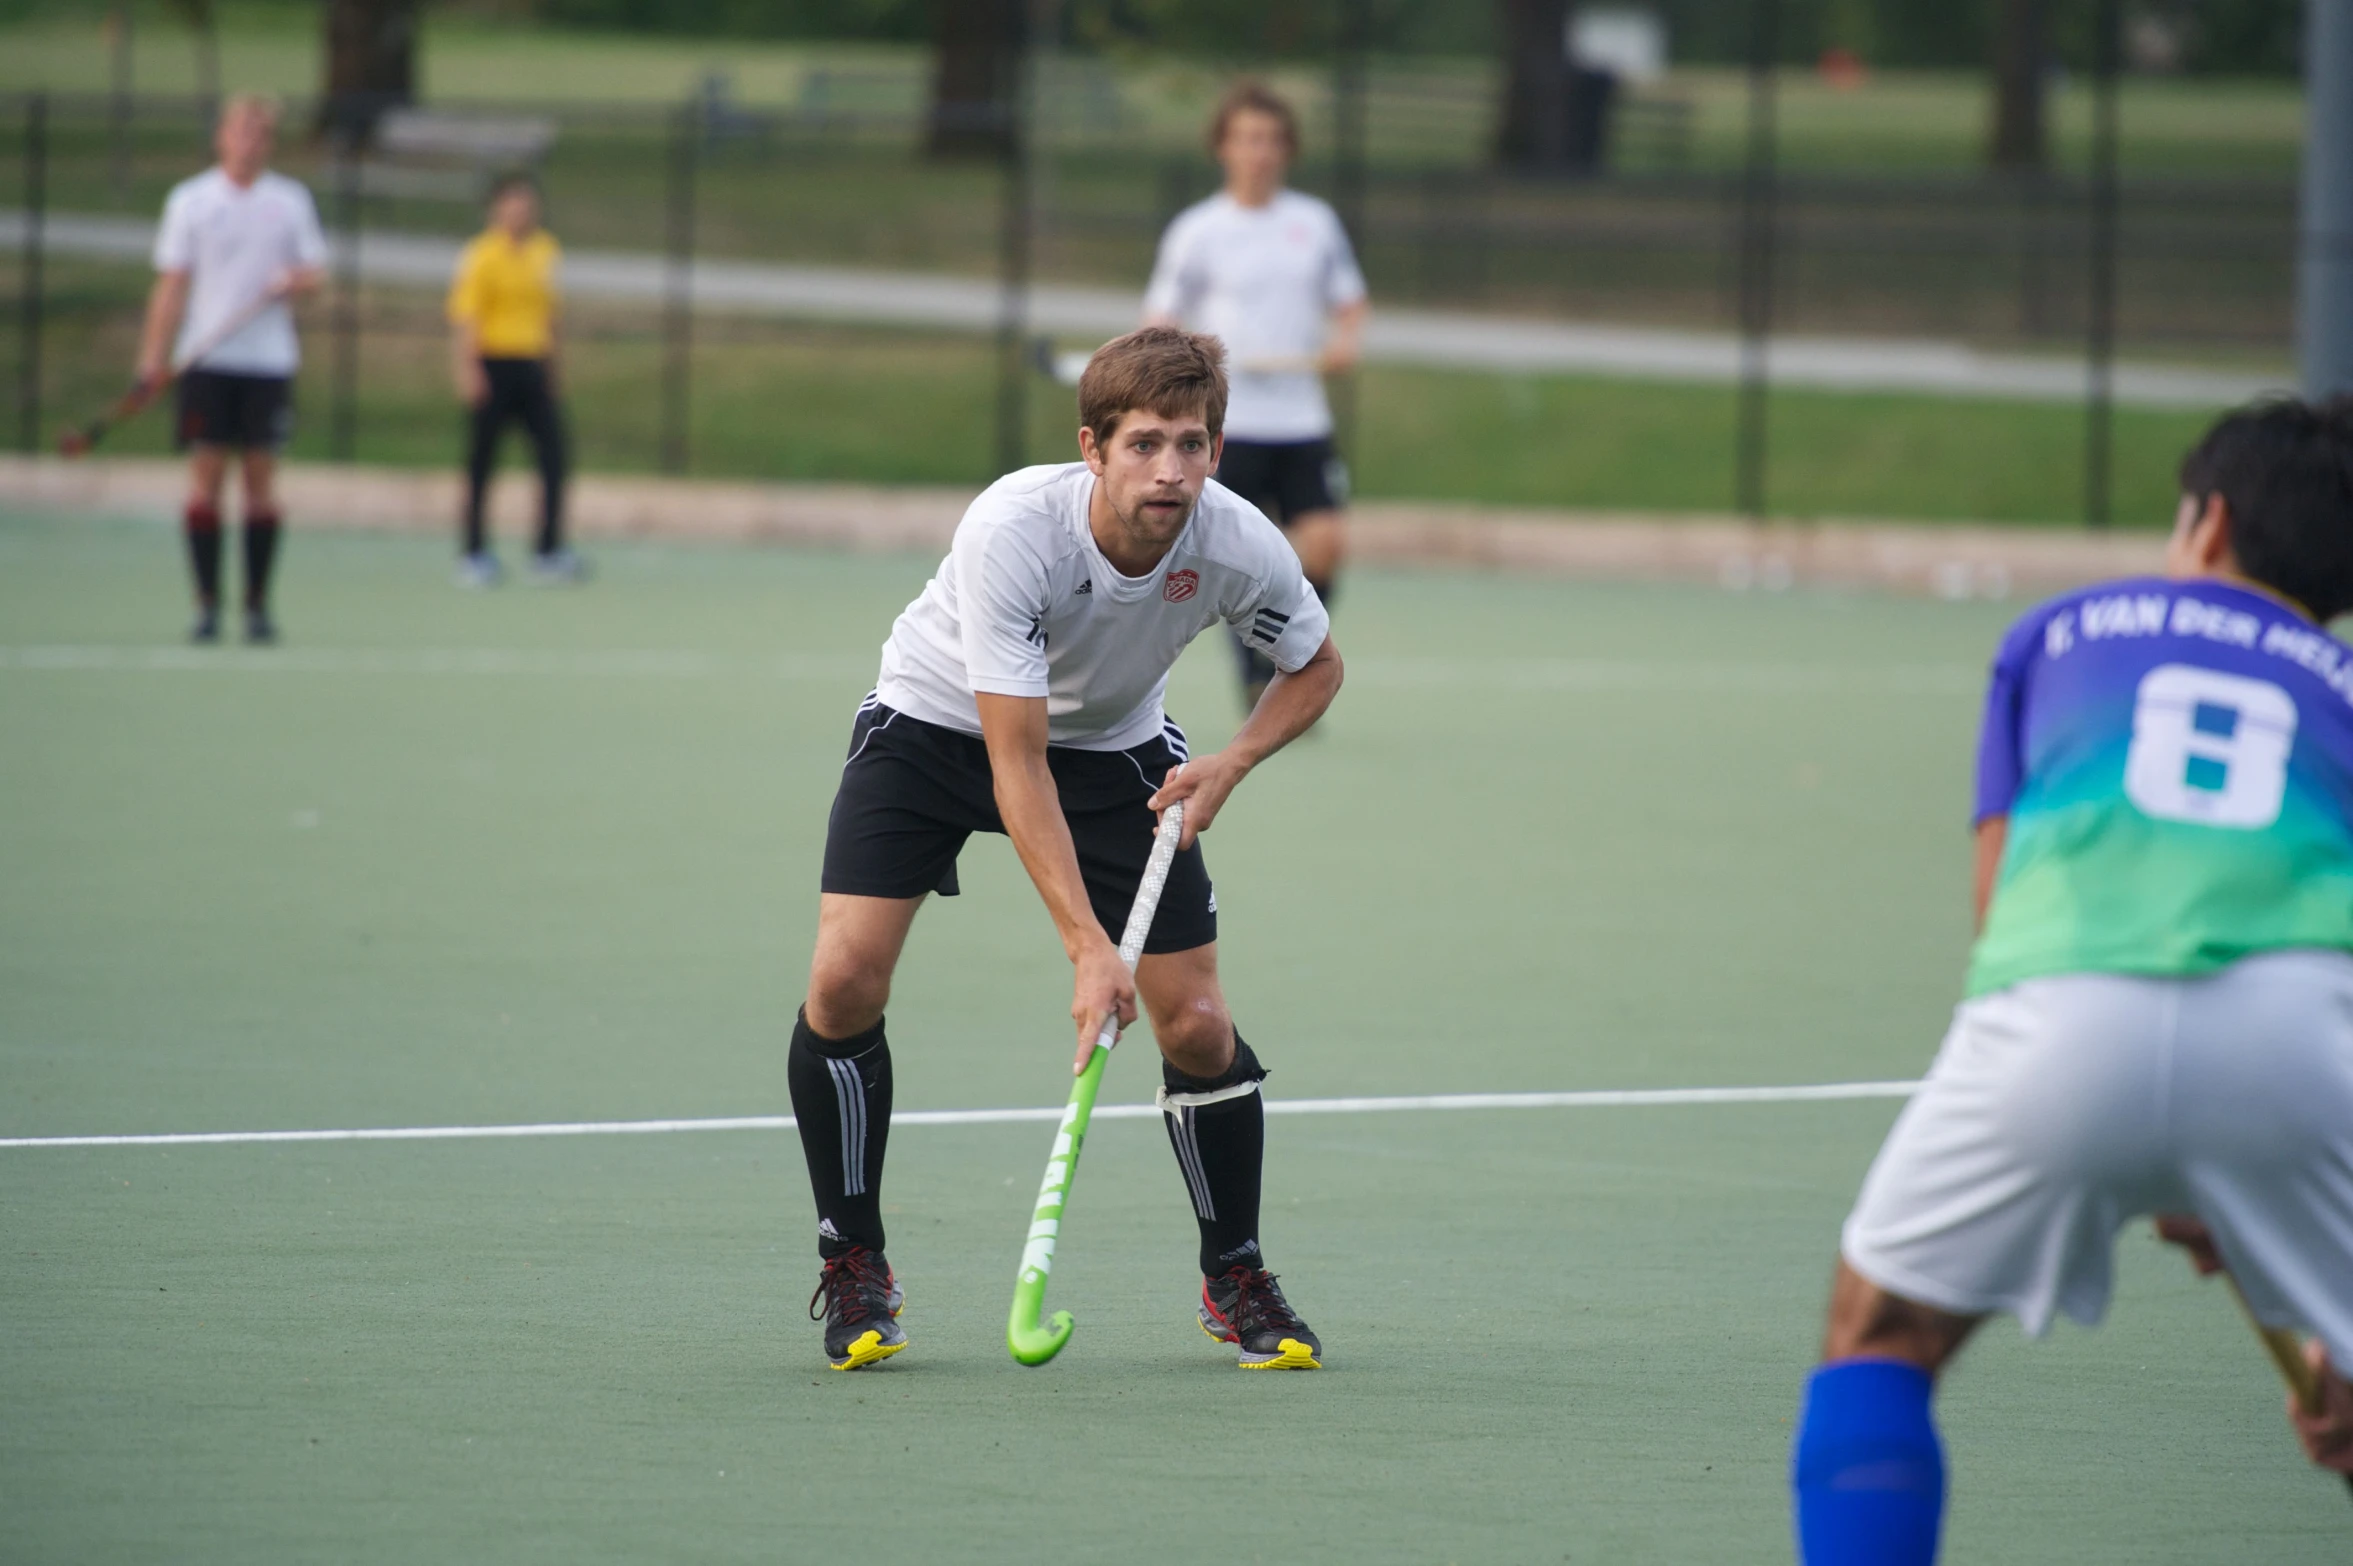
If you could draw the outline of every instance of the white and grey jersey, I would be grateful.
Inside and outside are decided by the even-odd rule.
[[[1146,314],[1173,317],[1220,338],[1228,352],[1229,398],[1224,427],[1228,439],[1285,444],[1329,437],[1334,427],[1320,376],[1308,366],[1325,344],[1331,313],[1366,298],[1366,286],[1339,218],[1324,201],[1285,189],[1263,207],[1245,207],[1228,194],[1219,193],[1187,209],[1172,222],[1163,238],[1145,297]]]
[[[325,266],[329,253],[308,188],[286,176],[266,170],[249,185],[240,186],[217,166],[177,184],[168,196],[154,246],[153,263],[158,272],[190,274],[190,293],[174,354],[182,355],[211,338],[257,302],[288,271]],[[291,305],[282,300],[262,310],[225,340],[213,344],[194,367],[227,373],[291,377],[299,367],[299,348]]]
[[[1050,743],[1090,750],[1128,749],[1163,733],[1163,692],[1170,669],[1193,638],[1222,619],[1284,671],[1296,671],[1313,656],[1328,634],[1329,618],[1287,541],[1258,509],[1211,480],[1183,532],[1153,572],[1139,578],[1120,575],[1098,549],[1087,521],[1095,480],[1084,463],[1022,469],[992,484],[968,509],[937,573],[899,618],[883,651],[877,698],[912,717],[976,736],[980,732],[977,693],[1046,698]]]

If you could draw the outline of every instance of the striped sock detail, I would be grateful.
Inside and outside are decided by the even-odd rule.
[[[829,1058],[825,1062],[835,1090],[842,1144],[844,1195],[863,1195],[866,1188],[863,1168],[867,1121],[864,1082],[853,1061]]]
[[[1166,1110],[1171,1141],[1194,1204],[1197,1217],[1204,1221],[1214,1221],[1216,1213],[1201,1157],[1195,1122],[1196,1110],[1189,1106]]]

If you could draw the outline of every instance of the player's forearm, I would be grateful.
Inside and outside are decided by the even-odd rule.
[[[1333,641],[1328,636],[1312,658],[1296,672],[1278,672],[1241,729],[1225,749],[1252,768],[1306,731],[1327,711],[1342,685],[1345,667]]]
[[[158,276],[151,290],[143,325],[139,360],[142,366],[165,364],[183,315],[188,289],[186,273],[165,273]]]
[[[992,772],[993,795],[1008,836],[1055,924],[1066,950],[1074,961],[1087,946],[1107,939],[1092,911],[1046,753],[1050,730],[1045,699],[980,693],[976,698]]]
[[[995,800],[1015,850],[1046,906],[1068,954],[1074,961],[1089,944],[1108,939],[1092,909],[1053,779],[1043,754],[1005,764],[992,754]]]
[[[478,333],[474,323],[462,320],[452,323],[450,336],[452,369],[462,377],[480,360]]]
[[[1359,351],[1369,314],[1369,304],[1362,299],[1340,307],[1333,313],[1329,341],[1334,350],[1343,350],[1353,357]]]
[[[290,269],[280,281],[279,290],[282,297],[292,297],[316,292],[324,286],[327,274],[323,267],[308,266]]]
[[[1973,887],[1976,931],[1982,932],[1993,895],[2006,845],[2007,816],[1991,816],[1979,823],[1976,830]]]

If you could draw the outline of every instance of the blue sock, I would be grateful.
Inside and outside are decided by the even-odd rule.
[[[1810,1377],[1793,1447],[1791,1473],[1799,1557],[1804,1566],[1930,1566],[1936,1556],[1944,1498],[1944,1469],[1941,1447],[1931,1414],[1932,1379],[1927,1372],[1909,1364],[1887,1360],[1852,1360],[1820,1366]]]

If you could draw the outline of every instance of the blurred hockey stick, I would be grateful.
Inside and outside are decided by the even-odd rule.
[[[174,358],[162,374],[139,379],[94,420],[59,437],[59,454],[71,459],[86,455],[112,428],[138,414],[157,399],[191,365],[218,348],[286,296],[273,286],[223,321],[221,325]]]
[[[2325,1394],[2319,1375],[2306,1359],[2301,1338],[2291,1329],[2267,1325],[2259,1319],[2237,1279],[2225,1271],[2231,1291],[2301,1411],[2308,1417],[2320,1414],[2325,1406]],[[2353,1489],[2353,1474],[2344,1474],[2348,1489]]]

